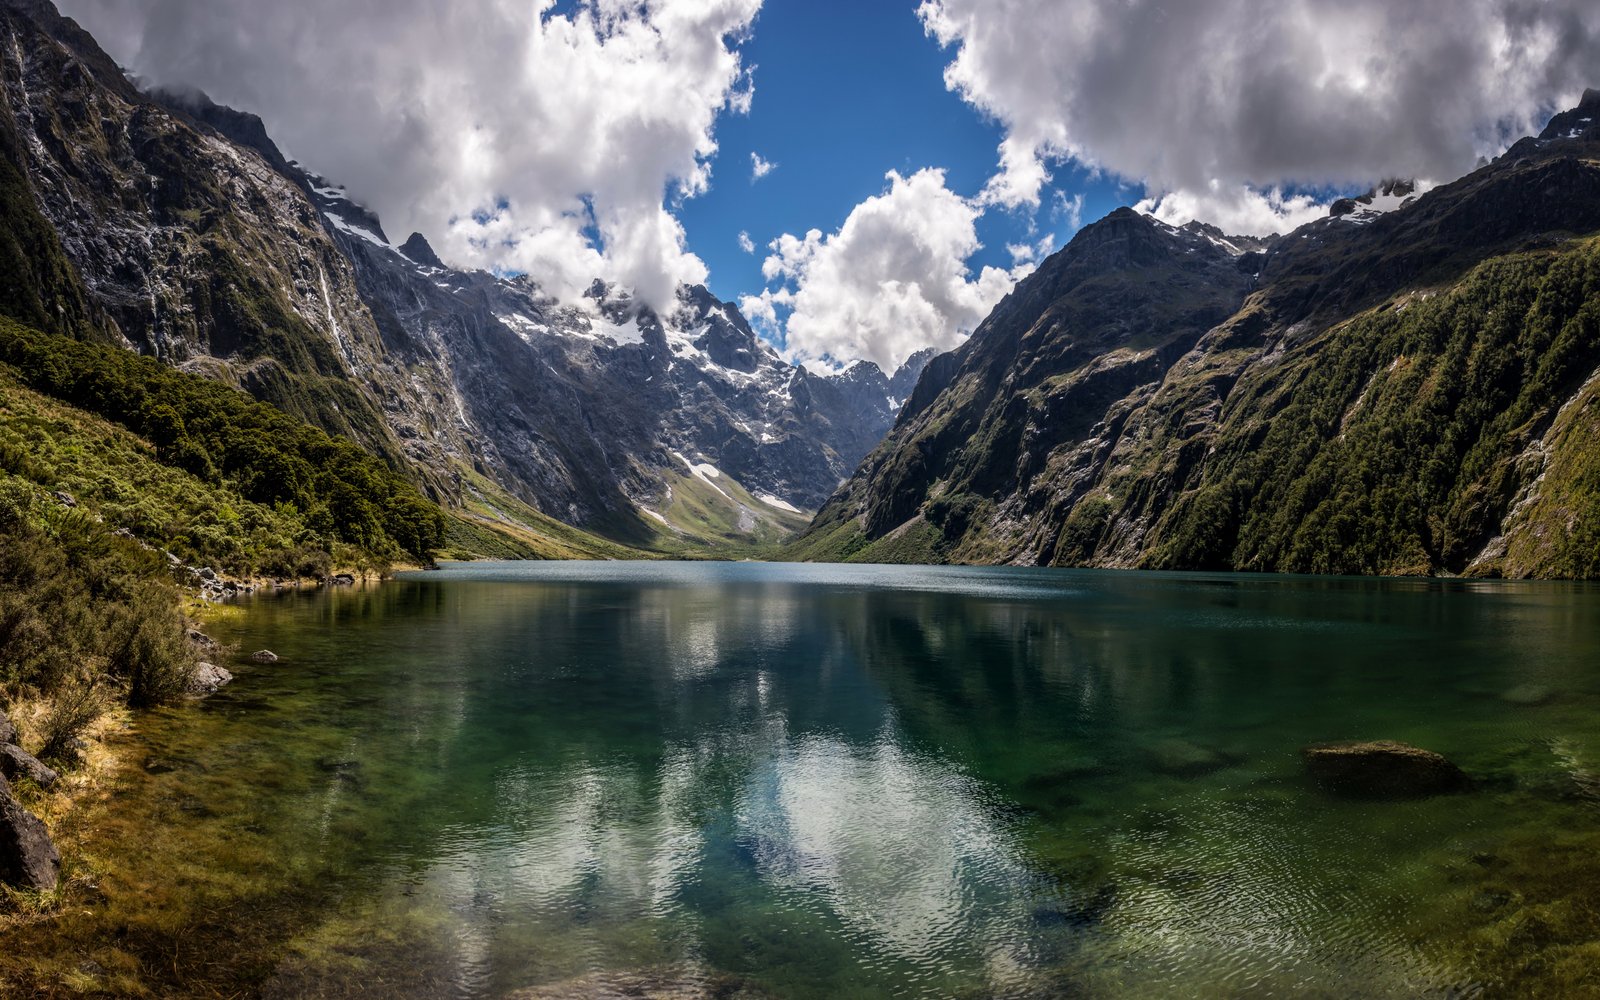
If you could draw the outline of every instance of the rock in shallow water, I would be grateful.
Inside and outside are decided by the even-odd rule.
[[[1384,740],[1320,745],[1303,749],[1302,755],[1310,775],[1327,791],[1348,798],[1390,800],[1419,798],[1464,791],[1472,786],[1469,777],[1443,755],[1402,743]]]
[[[253,662],[261,664],[269,664],[278,662],[280,658],[272,651],[263,649],[251,654],[250,658]]]
[[[50,839],[44,823],[25,809],[11,797],[9,786],[0,777],[0,883],[27,889],[46,890],[54,888],[59,878],[60,856]]]
[[[195,671],[189,683],[189,694],[199,696],[214,694],[233,679],[231,672],[220,666],[206,662],[201,662],[196,665]]]
[[[42,788],[48,789],[55,784],[59,777],[58,773],[15,745],[2,745],[0,749],[0,772],[12,780],[27,778],[32,780]]]

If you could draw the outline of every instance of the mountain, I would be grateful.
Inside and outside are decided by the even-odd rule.
[[[516,504],[629,543],[672,548],[774,541],[801,527],[887,429],[920,364],[890,376],[869,365],[828,376],[790,365],[756,336],[738,310],[699,287],[680,289],[676,306],[659,316],[620,289],[596,285],[583,300],[561,303],[541,290],[536,275],[506,276],[449,269],[419,234],[396,246],[376,219],[335,185],[286,159],[257,117],[218,105],[199,92],[140,90],[79,27],[45,0],[0,0],[0,28],[13,43],[0,48],[0,182],[18,216],[0,244],[16,315],[36,326],[106,340],[238,388],[405,468],[434,499],[500,521]]]
[[[532,276],[502,277],[447,268],[419,233],[397,246],[374,217],[321,177],[306,173],[307,187],[354,270],[390,353],[446,389],[435,405],[454,419],[447,430],[480,471],[570,522],[628,535],[627,520],[642,512],[649,523],[714,543],[749,536],[774,540],[805,524],[796,514],[817,508],[889,427],[901,398],[894,395],[920,373],[921,356],[892,379],[867,362],[835,375],[819,375],[789,364],[756,335],[738,309],[699,286],[681,288],[675,309],[662,316],[620,289],[596,282],[582,303],[561,303],[544,293]],[[708,485],[702,466],[730,478],[758,501],[752,504]],[[700,494],[728,523],[678,505],[684,491]]]
[[[1177,229],[1124,209],[1086,228],[1008,296],[960,349],[932,361],[886,440],[827,504],[792,553],[794,557],[1340,573],[1590,576],[1600,573],[1600,190],[1600,92],[1589,91],[1580,106],[1463,179],[1418,196],[1393,181],[1284,237],[1248,242],[1196,224]]]

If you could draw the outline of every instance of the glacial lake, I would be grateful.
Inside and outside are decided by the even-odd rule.
[[[257,597],[211,630],[244,653],[270,647],[281,663],[235,666],[236,683],[200,707],[148,716],[127,736],[133,760],[99,809],[100,899],[60,932],[110,983],[237,984],[264,996],[625,997],[1490,996],[1595,981],[1600,974],[1600,590],[1586,586],[988,569],[688,563],[459,564],[374,586]],[[1308,743],[1397,739],[1445,754],[1474,778],[1473,791],[1415,801],[1344,801],[1316,787],[1300,757]]]

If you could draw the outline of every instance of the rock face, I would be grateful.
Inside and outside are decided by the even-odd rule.
[[[45,824],[15,801],[4,779],[0,777],[0,882],[11,886],[41,891],[53,889],[59,881],[60,857],[49,836]]]
[[[58,773],[42,763],[15,744],[0,745],[0,772],[11,780],[30,779],[41,787],[47,789],[53,786],[59,778]]]
[[[1470,779],[1457,766],[1439,754],[1402,743],[1387,741],[1330,744],[1308,747],[1302,753],[1307,770],[1318,784],[1331,793],[1350,798],[1390,800],[1418,798],[1464,791],[1470,788]]]
[[[717,300],[704,286],[682,287],[672,307],[660,313],[634,300],[628,291],[596,282],[581,302],[557,302],[531,277],[508,278],[449,269],[418,236],[397,247],[385,238],[380,222],[320,176],[305,174],[306,183],[339,245],[356,267],[357,281],[391,352],[428,377],[438,413],[464,461],[556,518],[625,537],[643,523],[637,509],[664,510],[675,485],[691,476],[688,463],[713,466],[751,492],[809,511],[820,505],[887,430],[927,357],[918,355],[892,377],[866,362],[836,375],[820,375],[787,363],[756,334],[734,305]],[[401,427],[403,441],[431,432]]]
[[[1600,573],[1600,496],[1588,471],[1600,433],[1600,344],[1587,333],[1600,251],[1581,238],[1600,229],[1600,107],[1557,115],[1550,128],[1462,179],[1419,195],[1394,181],[1285,237],[1246,242],[1194,224],[1176,230],[1124,208],[1087,227],[1004,300],[961,348],[931,361],[890,434],[824,508],[792,554],[800,558],[1336,573],[1582,576]]]
[[[17,738],[17,732],[4,710],[0,708],[0,744],[5,744],[14,743]]]

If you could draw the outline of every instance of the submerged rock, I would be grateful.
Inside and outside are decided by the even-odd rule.
[[[4,744],[15,743],[17,739],[17,734],[16,730],[3,709],[0,709],[0,744]]]
[[[1302,755],[1310,775],[1327,791],[1344,797],[1368,799],[1408,799],[1466,791],[1472,783],[1461,769],[1440,754],[1399,742],[1383,740],[1319,745],[1305,748]]]
[[[195,671],[189,683],[189,694],[197,696],[203,696],[213,694],[232,681],[232,674],[227,669],[208,662],[201,662],[196,665]]]
[[[1555,691],[1546,685],[1530,683],[1514,687],[1500,694],[1500,700],[1512,705],[1526,707],[1534,707],[1546,704],[1554,699],[1556,695]]]
[[[48,789],[54,785],[59,778],[59,774],[17,746],[8,744],[0,746],[0,772],[13,781],[28,777],[42,788]]]
[[[604,972],[515,991],[507,996],[506,1000],[705,1000],[713,997],[719,1000],[766,1000],[770,995],[734,974],[701,972],[687,969],[654,969],[648,970]]]
[[[59,878],[60,857],[43,822],[15,801],[5,780],[0,777],[0,883],[31,890],[48,890],[54,888]]]
[[[1175,738],[1157,743],[1145,752],[1152,769],[1162,774],[1186,778],[1199,777],[1226,768],[1237,762],[1235,757],[1185,739]]]
[[[278,662],[280,657],[271,651],[263,649],[255,652],[250,656],[251,661],[262,664],[269,664]]]
[[[1065,926],[1083,929],[1099,924],[1116,904],[1119,894],[1118,886],[1113,882],[1100,887],[1092,897],[1085,901],[1066,906],[1048,905],[1037,907],[1033,914],[1034,924],[1041,926]]]

